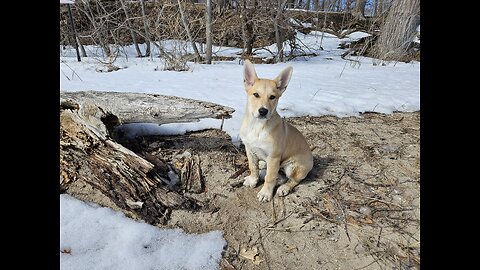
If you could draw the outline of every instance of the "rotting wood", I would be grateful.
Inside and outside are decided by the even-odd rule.
[[[162,180],[168,179],[168,167],[160,156],[147,156],[143,157],[115,141],[110,134],[113,128],[121,123],[150,122],[162,124],[178,122],[197,121],[202,118],[230,118],[233,109],[212,103],[152,94],[108,92],[60,92],[60,190],[75,197],[122,211],[129,217],[142,219],[151,224],[164,224],[168,219],[172,208],[195,209],[200,207],[195,200],[171,190]],[[192,175],[200,181],[200,172],[193,165]],[[199,163],[198,155],[194,162]]]

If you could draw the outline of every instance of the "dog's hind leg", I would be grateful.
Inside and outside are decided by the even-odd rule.
[[[311,168],[310,168],[296,164],[292,162],[292,163],[288,164],[284,167],[285,173],[288,178],[288,181],[284,184],[279,187],[276,192],[278,196],[285,196],[306,177]]]

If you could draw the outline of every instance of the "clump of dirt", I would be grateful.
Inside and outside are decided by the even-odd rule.
[[[247,161],[243,148],[235,147],[226,133],[219,130],[206,130],[179,136],[157,137],[144,137],[146,150],[169,161],[186,152],[199,156],[204,192],[184,194],[197,200],[203,207],[200,211],[173,210],[167,228],[181,228],[190,233],[201,233],[213,230],[222,230],[228,244],[221,263],[221,269],[405,269],[420,268],[420,151],[419,112],[408,113],[398,112],[388,115],[367,112],[359,117],[340,118],[332,116],[286,118],[302,132],[310,144],[314,146],[314,167],[308,176],[286,197],[276,197],[269,203],[258,202],[255,197],[262,184],[253,189],[242,186],[243,177],[248,175]]]

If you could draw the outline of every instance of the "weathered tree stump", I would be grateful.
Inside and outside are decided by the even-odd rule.
[[[167,220],[171,209],[182,208],[192,209],[199,207],[194,200],[169,189],[165,182],[167,171],[162,161],[155,157],[142,157],[118,143],[112,137],[112,132],[117,125],[128,123],[155,123],[159,124],[197,121],[202,118],[213,118],[226,119],[231,117],[234,109],[212,103],[175,97],[152,94],[107,92],[60,92],[60,187],[61,191],[83,200],[94,202],[123,212],[128,216],[142,219],[151,224],[162,224]]]

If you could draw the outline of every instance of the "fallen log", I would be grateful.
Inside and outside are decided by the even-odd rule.
[[[82,200],[89,201],[121,211],[130,217],[143,220],[151,224],[162,224],[167,221],[171,210],[179,208],[195,209],[200,206],[192,199],[171,189],[165,184],[168,180],[168,167],[162,164],[161,157],[142,157],[115,141],[112,133],[115,127],[128,123],[155,123],[160,124],[197,121],[203,118],[212,118],[225,119],[230,118],[234,110],[231,108],[208,102],[154,94],[107,92],[60,92],[60,190]]]

